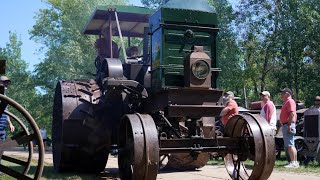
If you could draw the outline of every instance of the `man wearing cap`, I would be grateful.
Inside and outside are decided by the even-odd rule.
[[[283,125],[282,130],[283,135],[284,145],[290,157],[290,163],[284,167],[288,168],[297,168],[299,167],[299,163],[297,160],[297,151],[294,144],[294,136],[296,132],[296,104],[294,100],[292,98],[292,92],[289,88],[285,88],[281,90],[280,89],[282,100],[283,100],[283,104],[280,115],[280,123]]]
[[[223,99],[224,99],[225,109],[224,107],[220,114],[222,123],[225,127],[230,118],[238,114],[238,106],[235,100],[234,99],[234,93],[230,91],[229,91],[225,93]]]
[[[0,119],[0,141],[4,141],[6,137],[6,130],[7,124],[9,124],[10,130],[12,133],[15,129],[15,128],[11,122],[9,116],[5,115],[7,114],[2,114],[1,118]],[[3,89],[6,89],[10,82],[10,80],[5,76],[1,76],[0,79],[0,87],[1,85]],[[7,111],[7,108],[6,109]]]
[[[315,98],[314,105],[315,108],[320,108],[320,96],[316,96]]]
[[[266,120],[269,124],[274,134],[276,131],[276,125],[277,121],[276,112],[276,108],[274,104],[270,99],[270,93],[268,91],[264,91],[260,93],[262,104],[262,108],[260,112],[260,115],[266,119]]]

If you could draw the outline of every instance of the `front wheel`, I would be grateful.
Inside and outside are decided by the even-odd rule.
[[[119,139],[119,149],[118,162],[120,174],[121,179],[128,180],[155,180],[157,176],[159,165],[159,149],[158,132],[152,117],[146,114],[141,114],[138,113],[134,114],[125,115],[120,124]]]
[[[226,125],[225,130],[224,137],[234,137],[241,138],[239,145],[239,149],[237,153],[229,153],[225,155],[224,159],[226,168],[229,174],[232,179],[254,179],[265,180],[269,178],[273,169],[275,161],[275,146],[273,134],[271,129],[267,122],[259,115],[253,115],[248,113],[248,114],[237,115],[231,118]]]

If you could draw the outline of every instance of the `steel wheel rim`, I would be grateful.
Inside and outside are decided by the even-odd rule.
[[[270,175],[273,169],[275,158],[275,150],[271,149],[275,149],[274,140],[271,129],[265,120],[260,116],[254,115],[247,113],[249,114],[237,115],[230,119],[225,129],[225,137],[244,137],[241,133],[243,127],[248,126],[250,129],[252,135],[252,139],[251,144],[254,143],[252,148],[252,145],[247,148],[248,152],[248,156],[246,157],[251,157],[252,154],[254,158],[254,163],[253,168],[250,175],[242,161],[234,162],[236,154],[226,154],[224,159],[227,171],[233,179],[267,179]],[[248,137],[246,141],[249,145],[249,142],[250,138]],[[239,167],[235,169],[235,164]]]
[[[118,160],[120,175],[121,179],[130,180],[142,180],[140,179],[149,180],[156,179],[157,174],[159,166],[159,150],[158,135],[156,127],[151,116],[147,115],[143,115],[136,113],[137,114],[126,115],[122,120],[120,124],[120,129],[124,129],[124,133],[119,133],[119,155]]]

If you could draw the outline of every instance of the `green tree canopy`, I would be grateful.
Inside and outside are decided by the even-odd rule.
[[[0,49],[0,57],[6,60],[6,68],[7,66],[6,75],[10,78],[11,82],[6,93],[6,95],[21,104],[24,108],[28,110],[38,124],[44,123],[47,119],[46,118],[46,111],[41,105],[41,101],[42,97],[40,93],[36,90],[35,86],[31,72],[27,71],[27,65],[26,61],[22,59],[21,54],[21,49],[22,43],[15,33],[9,32],[9,41],[6,46]],[[9,111],[13,111],[11,108]]]
[[[48,8],[40,10],[35,18],[36,19],[36,23],[30,32],[31,38],[37,42],[42,44],[45,56],[41,63],[37,64],[34,71],[34,77],[35,85],[41,89],[42,95],[40,103],[43,107],[43,113],[45,113],[45,119],[48,119],[47,124],[50,124],[52,111],[54,90],[57,83],[60,80],[89,79],[93,78],[92,73],[95,73],[94,58],[95,60],[95,50],[93,46],[96,38],[91,36],[86,36],[81,33],[90,16],[97,6],[105,5],[126,4],[127,0],[76,0],[72,1],[66,0],[47,0]]]

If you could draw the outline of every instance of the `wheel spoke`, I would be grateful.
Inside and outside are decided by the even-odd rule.
[[[10,176],[20,180],[31,180],[33,179],[29,177],[10,168],[7,167],[1,164],[0,165],[0,171],[4,173],[9,175]]]
[[[4,160],[17,164],[24,166],[27,166],[28,164],[29,163],[15,158],[4,155],[2,155],[1,159]]]

